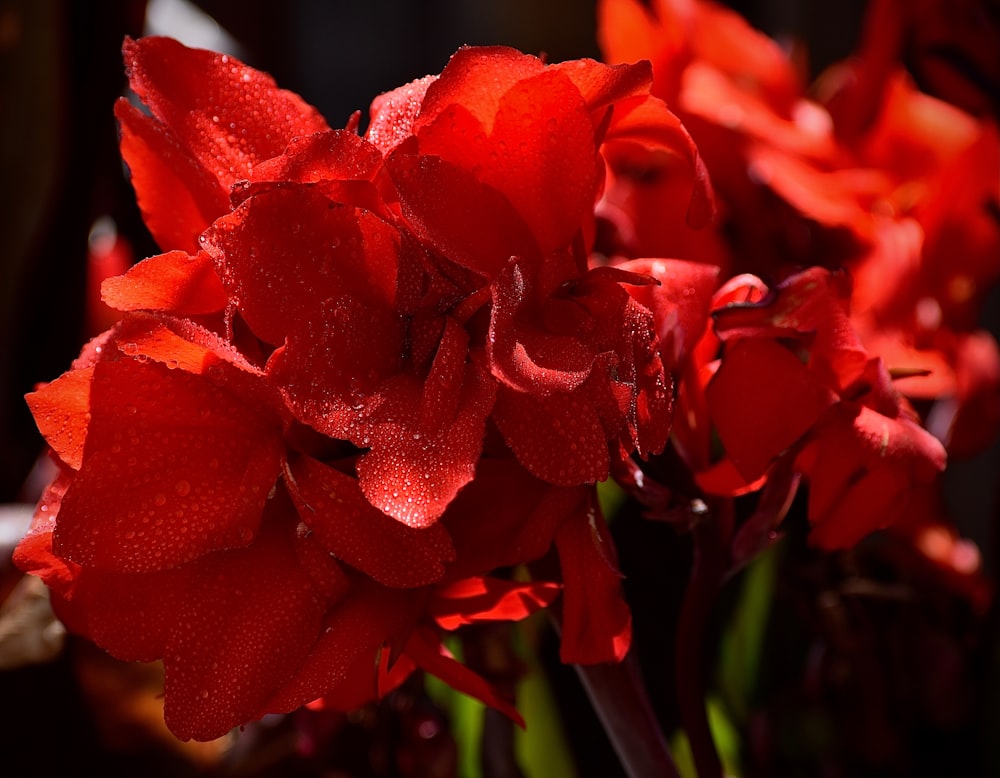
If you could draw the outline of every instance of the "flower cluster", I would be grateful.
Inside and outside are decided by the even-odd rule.
[[[18,566],[44,579],[65,625],[122,659],[164,662],[166,724],[182,739],[210,739],[257,718],[315,704],[347,711],[384,696],[419,668],[519,720],[513,702],[447,650],[447,635],[474,622],[518,620],[550,606],[559,614],[562,661],[581,664],[621,661],[630,648],[632,619],[595,484],[613,477],[657,517],[747,496],[758,501],[749,521],[717,527],[734,569],[772,540],[796,493],[805,485],[810,542],[826,550],[850,547],[879,528],[907,525],[953,453],[975,450],[996,432],[972,427],[1000,381],[1000,353],[968,314],[999,277],[1000,230],[987,192],[1000,146],[996,129],[952,107],[942,135],[939,106],[892,67],[886,41],[870,36],[860,59],[828,74],[810,97],[784,53],[733,14],[706,2],[603,0],[601,38],[609,64],[583,60],[551,64],[505,47],[461,48],[441,71],[376,97],[364,128],[360,113],[335,130],[309,104],[238,60],[156,37],[125,41],[124,54],[134,101],[117,103],[122,152],[147,226],[162,250],[103,283],[103,299],[121,318],[87,345],[70,370],[27,396],[58,469],[14,558]],[[931,433],[916,403],[952,400],[952,414]]]
[[[946,457],[974,455],[995,439],[1000,428],[1000,353],[992,336],[978,329],[983,304],[1000,277],[1000,226],[996,171],[1000,161],[1000,137],[994,124],[917,89],[900,62],[901,36],[910,10],[898,3],[872,2],[860,46],[851,58],[830,67],[808,88],[793,57],[731,10],[712,2],[602,0],[598,33],[607,62],[651,59],[655,76],[653,92],[667,101],[689,129],[711,175],[720,216],[715,229],[692,232],[649,219],[649,211],[676,197],[676,184],[654,156],[638,154],[613,168],[605,196],[606,252],[613,257],[659,253],[721,267],[721,285],[710,304],[713,321],[679,390],[682,405],[675,436],[701,486],[711,494],[737,495],[762,489],[769,471],[807,477],[814,543],[845,548],[872,530],[892,524],[913,508],[905,506],[915,484],[934,484]],[[917,416],[914,403],[936,408],[932,418]]]
[[[510,704],[443,648],[441,633],[474,621],[521,618],[561,596],[563,660],[590,663],[622,659],[630,642],[630,617],[594,487],[618,461],[663,450],[671,424],[672,373],[653,314],[632,292],[659,283],[656,268],[588,267],[607,154],[620,144],[650,142],[684,164],[693,218],[708,216],[711,196],[694,146],[679,122],[651,92],[650,68],[581,61],[550,65],[507,48],[462,48],[442,71],[377,98],[367,128],[330,129],[314,109],[239,61],[155,37],[124,45],[131,87],[148,111],[120,100],[121,147],[147,224],[163,251],[104,284],[104,300],[123,314],[120,322],[90,343],[68,373],[32,393],[27,400],[61,467],[17,553],[17,563],[49,583],[61,619],[118,657],[166,664],[166,721],[180,738],[211,739],[246,721],[315,701],[347,710],[386,693],[418,666],[517,718]],[[551,553],[557,554],[562,572],[555,581],[506,575]]]

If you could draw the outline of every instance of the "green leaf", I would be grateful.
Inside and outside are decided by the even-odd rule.
[[[727,778],[742,778],[741,752],[742,744],[739,731],[731,719],[724,704],[718,697],[712,696],[707,701],[709,725],[725,774]],[[687,736],[682,730],[677,730],[671,739],[670,746],[677,768],[682,778],[699,778],[695,766],[693,756]]]
[[[628,495],[613,478],[609,478],[597,483],[597,489],[599,506],[604,517],[609,522],[613,519],[627,499]]]
[[[521,639],[518,646],[519,652],[527,665],[527,673],[517,687],[517,705],[526,722],[526,729],[515,732],[515,745],[517,757],[527,778],[549,778],[553,776],[575,778],[577,771],[549,681],[539,661],[533,644]],[[527,621],[534,622],[546,615],[538,612]]]
[[[773,600],[779,560],[780,543],[759,555],[747,568],[741,577],[741,588],[728,623],[721,639],[717,672],[717,683],[721,695],[738,725],[745,724],[756,688],[764,642]]]

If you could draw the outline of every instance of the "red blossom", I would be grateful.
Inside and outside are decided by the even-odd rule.
[[[709,494],[732,496],[760,490],[774,476],[779,483],[796,472],[804,476],[809,489],[808,515],[814,525],[811,541],[825,547],[846,547],[902,516],[904,498],[914,489],[933,482],[945,465],[944,447],[930,434],[895,388],[883,362],[868,355],[851,325],[847,278],[818,268],[793,275],[771,290],[752,277],[732,278],[713,298],[714,331],[707,331],[686,360],[679,390],[679,418],[675,434],[679,451],[694,473],[697,484]]]
[[[166,251],[103,283],[103,300],[124,313],[120,323],[87,346],[70,371],[29,395],[29,404],[61,468],[16,556],[18,565],[47,581],[66,625],[122,658],[164,661],[167,724],[182,738],[208,739],[269,712],[286,712],[314,701],[345,710],[384,695],[419,667],[519,719],[510,702],[442,649],[441,634],[473,622],[522,618],[564,596],[562,658],[583,663],[621,660],[630,646],[631,620],[594,487],[615,460],[661,451],[671,425],[673,361],[693,336],[657,321],[671,297],[640,291],[668,279],[662,266],[587,267],[608,142],[647,142],[683,161],[692,221],[706,218],[711,195],[693,144],[676,118],[651,96],[648,67],[610,67],[589,61],[553,66],[506,48],[461,49],[442,72],[377,99],[367,137],[328,128],[311,107],[236,60],[157,38],[125,42],[131,85],[151,114],[119,103],[123,150],[148,226]],[[560,562],[557,579],[515,583],[494,573],[538,561],[551,552]],[[692,307],[677,300],[682,327],[693,326]]]
[[[716,310],[716,329],[724,344],[721,361],[706,389],[709,413],[728,456],[744,478],[751,480],[764,474],[774,461],[788,452],[809,483],[809,516],[814,525],[812,541],[825,547],[847,547],[874,530],[890,525],[901,514],[903,497],[915,487],[932,482],[944,468],[945,454],[942,444],[927,432],[904,399],[898,394],[882,361],[868,357],[851,328],[842,280],[826,271],[812,270],[791,277],[759,302]]]

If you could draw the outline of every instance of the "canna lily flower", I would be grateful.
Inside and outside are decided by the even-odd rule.
[[[942,313],[941,325],[966,330],[974,327],[985,295],[999,276],[995,258],[1000,241],[995,173],[1000,144],[993,124],[918,90],[899,64],[904,37],[930,32],[925,20],[939,13],[932,2],[910,6],[889,0],[870,3],[862,41],[851,57],[825,71],[808,91],[791,58],[773,41],[753,29],[735,13],[705,0],[658,0],[648,7],[634,0],[606,0],[600,4],[600,40],[609,62],[630,62],[644,57],[654,61],[655,91],[675,109],[696,140],[718,191],[723,222],[737,237],[739,269],[782,276],[804,265],[847,266],[879,281],[871,284],[879,317],[914,320],[920,306],[937,305]],[[901,264],[897,252],[884,256],[887,246],[909,245],[914,253]]]
[[[646,56],[654,62],[654,90],[667,98],[696,138],[718,193],[722,224],[730,238],[733,262],[722,266],[780,279],[809,263],[848,269],[853,279],[851,325],[868,353],[881,355],[896,375],[909,374],[896,387],[910,399],[944,401],[961,417],[975,416],[980,399],[995,392],[995,385],[972,392],[958,388],[955,368],[973,346],[990,337],[977,329],[983,304],[998,277],[1000,248],[996,170],[1000,162],[1000,139],[994,125],[919,90],[899,64],[905,37],[930,31],[921,21],[936,13],[931,2],[913,8],[892,1],[870,3],[859,45],[851,57],[824,72],[808,92],[790,56],[732,12],[705,1],[660,0],[645,6],[633,0],[607,0],[600,5],[601,42],[608,61],[623,62]],[[995,349],[981,348],[984,365],[995,364]],[[959,439],[954,450],[971,450],[976,443]],[[996,431],[993,421],[980,438],[986,440]],[[995,373],[988,365],[978,372],[983,377]]]
[[[868,356],[851,326],[847,304],[850,296],[843,277],[817,268],[790,277],[758,302],[715,310],[715,328],[723,344],[721,360],[705,391],[710,417],[735,468],[749,481],[763,476],[779,457],[790,456],[809,484],[808,514],[813,526],[811,541],[826,548],[849,547],[872,531],[886,527],[902,515],[905,495],[917,486],[932,483],[945,466],[945,452],[941,443],[924,429],[919,418],[894,387],[882,360]]]
[[[520,619],[562,596],[562,658],[567,662],[619,661],[630,647],[631,619],[594,485],[619,460],[662,450],[670,429],[675,333],[657,324],[649,296],[636,291],[670,278],[660,266],[588,267],[608,143],[646,140],[682,162],[690,192],[688,218],[702,221],[711,210],[711,192],[689,135],[650,91],[648,66],[611,67],[588,61],[551,66],[508,49],[462,49],[442,72],[378,98],[366,135],[330,129],[311,107],[236,60],[153,37],[124,44],[131,85],[150,113],[119,103],[123,152],[147,223],[164,250],[103,283],[103,300],[123,314],[119,323],[90,342],[68,372],[27,396],[29,404],[60,468],[16,554],[17,565],[45,579],[66,625],[124,660],[164,660],[166,723],[182,738],[209,739],[260,716],[316,703],[347,710],[383,695],[420,668],[518,719],[513,705],[443,649],[442,634],[479,620]],[[559,574],[522,583],[495,577],[496,572],[535,562],[552,553],[559,561]]]
[[[362,487],[373,505],[413,527],[432,524],[472,474],[488,417],[496,423],[522,462],[536,473],[564,486],[606,478],[610,459],[662,448],[669,422],[669,387],[652,340],[652,319],[626,295],[625,287],[655,280],[603,271],[590,278],[587,263],[606,145],[645,140],[687,164],[691,219],[704,219],[712,206],[707,181],[692,142],[675,117],[651,95],[648,67],[611,67],[588,61],[551,66],[506,48],[460,50],[439,77],[429,77],[378,98],[365,139],[344,131],[322,131],[292,140],[280,155],[246,168],[247,178],[231,184],[230,207],[198,238],[225,290],[214,314],[235,310],[263,346],[245,344],[282,388],[298,419],[321,432],[369,450],[358,466]],[[150,75],[140,85],[157,105],[175,92]],[[361,332],[381,332],[377,348],[359,347]],[[188,269],[205,268],[176,256],[154,262]],[[244,78],[237,63],[217,61],[217,69]],[[142,293],[125,301],[129,309],[147,305]],[[144,61],[145,43],[128,49],[134,59]],[[462,398],[457,413],[444,402],[452,393]],[[274,287],[287,297],[274,306]],[[566,465],[550,466],[571,451]],[[147,176],[133,176],[142,190]],[[208,288],[194,280],[184,288]]]

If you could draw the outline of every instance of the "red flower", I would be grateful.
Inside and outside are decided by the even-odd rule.
[[[565,662],[620,661],[629,647],[631,623],[593,482],[607,476],[611,460],[663,449],[670,426],[671,381],[653,314],[636,288],[655,283],[660,267],[587,269],[606,141],[644,137],[686,160],[693,214],[708,207],[709,194],[691,141],[675,118],[649,94],[649,69],[584,62],[553,66],[507,49],[462,49],[443,72],[379,98],[367,137],[328,128],[310,107],[234,59],[190,50],[164,38],[125,42],[132,86],[153,115],[119,104],[123,149],[147,223],[166,251],[105,282],[104,299],[126,315],[87,347],[69,372],[28,396],[30,406],[61,467],[17,553],[17,564],[47,580],[65,623],[121,658],[165,661],[167,723],[180,737],[209,738],[266,713],[288,711],[315,700],[344,709],[380,697],[418,666],[517,718],[508,701],[442,650],[439,633],[476,620],[520,618],[564,594],[562,652]],[[535,562],[553,549],[560,559],[561,580],[514,583],[489,577],[494,570]]]
[[[868,357],[850,324],[845,277],[815,268],[791,277],[758,302],[731,305],[714,310],[716,330],[723,343],[721,359],[705,389],[706,415],[718,433],[728,459],[748,484],[764,476],[779,458],[790,457],[809,483],[809,517],[813,524],[812,541],[827,548],[851,546],[868,533],[889,525],[902,514],[905,496],[918,485],[931,483],[944,468],[946,455],[941,444],[921,426],[920,420],[895,389],[882,361]],[[697,396],[698,386],[689,387]]]
[[[731,11],[705,1],[658,0],[647,9],[635,0],[605,0],[600,7],[600,36],[605,56],[614,63],[649,58],[654,64],[655,92],[668,101],[692,132],[712,176],[726,228],[736,235],[732,260],[751,272],[784,274],[805,263],[857,267],[870,280],[878,315],[906,325],[932,302],[942,311],[941,326],[974,327],[985,294],[998,277],[997,252],[1000,245],[995,174],[1000,147],[994,126],[917,90],[898,63],[903,42],[910,32],[926,36],[934,3],[921,3],[913,9],[898,3],[871,2],[862,39],[852,57],[832,67],[817,80],[809,97],[792,61],[778,46]],[[897,251],[884,251],[903,240],[914,254],[901,263]],[[642,221],[631,232],[656,229]]]

